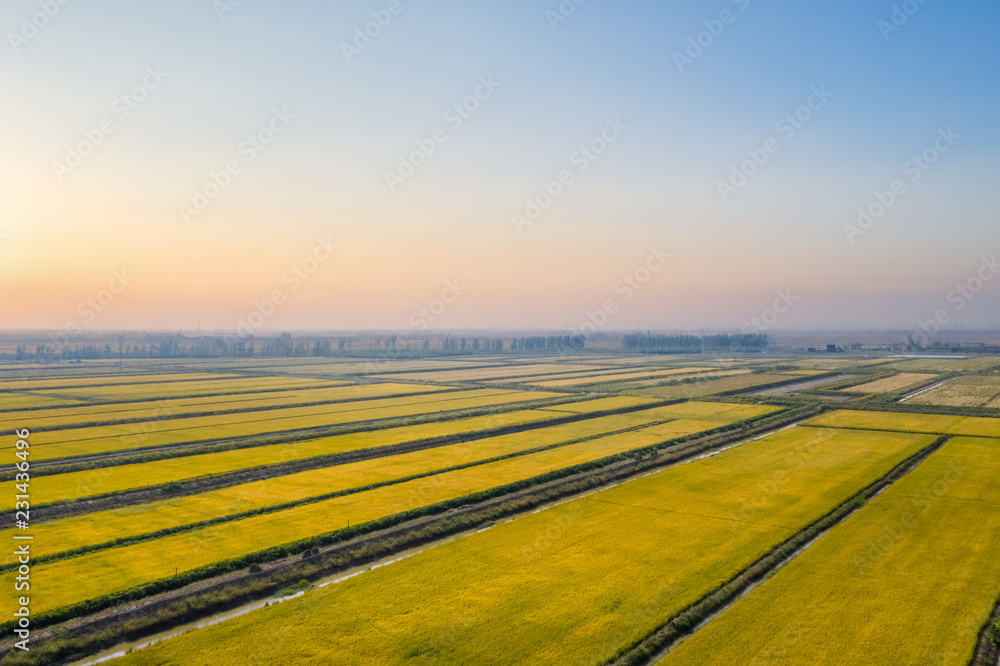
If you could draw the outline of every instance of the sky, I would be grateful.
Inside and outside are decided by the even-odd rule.
[[[841,2],[522,0],[488,3],[430,0],[349,1],[179,0],[161,3],[6,0],[0,7],[0,299],[0,329],[315,330],[540,329],[594,331],[721,328],[737,330],[885,328],[923,330],[1000,326],[1000,287],[997,167],[1000,151],[1000,6],[995,2],[845,0]]]

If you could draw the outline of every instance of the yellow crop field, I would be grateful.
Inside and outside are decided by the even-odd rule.
[[[271,407],[289,404],[331,401],[359,400],[390,395],[403,396],[418,393],[430,393],[446,391],[448,387],[390,383],[378,383],[327,387],[315,389],[301,389],[220,396],[188,398],[172,398],[154,401],[79,406],[68,408],[48,409],[43,412],[37,411],[12,412],[6,416],[15,422],[28,424],[32,429],[79,424],[97,421],[129,420],[173,416],[203,412]]]
[[[623,396],[619,397],[612,397],[560,404],[544,408],[548,411],[576,413],[586,413],[596,411],[612,410],[652,404],[658,401],[647,398]]]
[[[956,438],[854,516],[813,545],[781,571],[698,632],[659,663],[665,666],[717,663],[818,664],[968,664],[980,629],[1000,592],[1000,491],[995,480],[1000,477],[1000,440]]]
[[[524,409],[467,418],[339,435],[315,439],[198,455],[56,475],[34,477],[31,482],[33,503],[37,505],[116,492],[283,462],[382,446],[387,446],[437,437],[451,436],[554,419],[567,415],[547,410]],[[609,398],[573,403],[577,414],[609,410]],[[0,489],[12,497],[15,492],[14,482],[0,483]]]
[[[12,427],[24,427],[30,422],[26,420],[18,420],[11,418],[7,411],[11,410],[26,409],[42,407],[54,407],[77,404],[82,404],[76,400],[29,394],[9,393],[0,393],[0,412],[4,412],[3,420],[20,424]]]
[[[938,375],[931,374],[910,373],[901,373],[896,375],[843,389],[846,392],[867,393],[874,394],[901,391],[911,386],[914,386],[933,379]]]
[[[601,663],[623,646],[635,641],[796,531],[892,468],[901,459],[934,439],[921,436],[792,429],[765,439],[510,521],[339,583],[128,655],[123,664],[242,664],[247,653],[262,663],[277,662],[292,645],[308,664],[414,664],[422,656],[439,663],[476,664],[497,662],[531,665]]]
[[[708,381],[657,387],[644,388],[637,390],[638,395],[657,396],[676,398],[697,398],[724,392],[752,388],[758,386],[784,381],[790,381],[795,378],[789,376],[776,374],[744,374],[737,375]]]
[[[808,421],[804,425],[882,430],[990,437],[1000,437],[1000,419],[990,418],[862,411],[839,410],[824,414]]]
[[[969,375],[955,378],[931,390],[919,394],[908,400],[908,404],[918,404],[952,406],[970,406],[974,407],[985,406],[1000,398],[1000,376],[981,376]]]
[[[38,433],[32,448],[32,459],[44,460],[123,450],[128,450],[224,438],[259,435],[295,429],[340,425],[378,419],[396,418],[448,411],[496,406],[555,397],[555,393],[474,390],[435,396],[421,396],[262,411],[219,416],[196,417],[114,426],[104,426]]]
[[[63,397],[74,397],[109,400],[125,400],[148,399],[167,397],[187,397],[217,393],[229,393],[248,392],[269,389],[302,388],[337,385],[327,380],[291,377],[243,377],[243,378],[220,380],[203,380],[188,382],[183,381],[142,385],[121,385],[105,387],[95,387],[52,389],[45,390],[46,394]]]
[[[653,371],[631,372],[601,375],[596,377],[589,377],[562,379],[556,379],[549,381],[533,382],[537,385],[550,388],[622,381],[637,379],[668,377],[672,375],[689,374],[708,372],[712,368],[696,367]]]
[[[526,364],[524,365],[507,365],[499,367],[461,369],[432,372],[423,372],[411,374],[385,375],[387,379],[407,379],[417,381],[435,381],[442,382],[487,380],[492,379],[526,377],[546,373],[580,371],[591,369],[587,366],[572,364]]]
[[[65,387],[109,386],[127,384],[140,384],[162,382],[207,380],[216,379],[229,379],[238,377],[238,375],[209,373],[168,373],[164,374],[120,374],[62,378],[38,378],[0,379],[0,390],[38,390]]]
[[[963,359],[959,358],[953,359],[914,359],[894,363],[889,367],[904,371],[931,372],[961,372],[965,371],[976,372],[1000,367],[1000,356],[977,356]]]
[[[645,411],[603,417],[412,452],[398,455],[308,471],[205,493],[111,511],[93,513],[42,524],[34,528],[36,556],[60,552],[138,534],[147,533],[250,510],[407,477],[512,454],[523,451],[664,421],[659,408]],[[18,530],[0,531],[0,539],[15,534]]]
[[[175,570],[184,571],[333,530],[458,497],[663,441],[672,437],[673,427],[668,423],[639,430],[428,477],[267,514],[207,527],[147,542],[100,551],[65,560],[35,566],[31,573],[39,591],[32,598],[35,612],[42,612],[170,576]]]

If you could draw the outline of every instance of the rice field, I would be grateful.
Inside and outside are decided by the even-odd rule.
[[[128,546],[100,551],[33,567],[32,575],[38,590],[33,599],[34,611],[39,613],[137,586],[220,561],[235,558],[261,550],[440,502],[598,459],[661,442],[677,436],[677,429],[671,422],[620,435],[615,435],[357,493],[281,511],[219,524]]]
[[[339,383],[326,380],[290,377],[242,377],[237,379],[184,381],[159,383],[144,385],[120,385],[101,387],[93,387],[46,389],[45,395],[92,400],[119,401],[132,401],[136,400],[230,393],[245,393],[254,391],[329,386]]]
[[[1000,376],[982,376],[971,375],[954,378],[929,391],[924,392],[911,398],[907,402],[911,404],[936,405],[964,407],[976,407],[987,406],[996,401],[1000,400]]]
[[[598,376],[580,377],[565,379],[557,379],[545,381],[534,381],[534,385],[550,388],[595,384],[652,378],[666,378],[676,375],[685,375],[709,372],[712,368],[690,367],[665,370],[606,374]]]
[[[520,409],[474,417],[337,435],[321,438],[176,458],[47,476],[37,476],[32,479],[34,503],[39,505],[100,495],[258,467],[340,453],[389,446],[441,437],[455,437],[478,432],[563,418],[575,414],[595,413],[651,402],[635,398],[603,398],[572,403],[573,412],[564,409],[570,405],[560,406],[559,410]],[[14,482],[0,483],[0,491],[14,495]]]
[[[940,359],[929,358],[925,359],[914,359],[893,363],[887,367],[906,372],[933,372],[937,373],[956,372],[977,372],[1000,368],[1000,356],[976,356],[968,358]]]
[[[37,461],[155,447],[276,433],[292,430],[325,427],[384,419],[418,416],[427,413],[499,406],[558,397],[555,393],[476,390],[438,395],[370,400],[353,403],[340,403],[310,407],[279,409],[218,416],[194,417],[112,426],[97,426],[37,433],[32,455]]]
[[[85,405],[80,403],[68,408],[51,408],[44,411],[21,412],[13,411],[4,416],[14,422],[31,422],[36,430],[48,428],[99,422],[112,423],[116,421],[171,417],[208,412],[259,409],[306,403],[357,400],[393,395],[404,395],[446,391],[448,387],[387,383],[327,387],[318,389],[301,389],[193,398],[170,398],[161,400],[97,405]]]
[[[784,381],[794,381],[794,376],[774,374],[749,374],[745,373],[737,375],[708,381],[644,388],[635,390],[637,395],[693,399],[731,391],[743,390]]]
[[[15,410],[67,406],[81,403],[77,400],[39,395],[11,393],[0,393],[0,413],[3,413],[3,418],[8,420],[9,412]]]
[[[550,373],[582,371],[592,369],[587,366],[576,364],[526,364],[524,365],[508,365],[497,367],[449,370],[408,374],[388,374],[383,377],[387,379],[421,381],[452,382],[462,382],[492,380],[500,378],[512,379]]]
[[[182,381],[191,381],[217,379],[235,379],[239,375],[210,373],[167,373],[165,374],[124,374],[111,376],[105,375],[93,377],[31,378],[8,379],[0,378],[0,391],[13,390],[37,390],[70,387],[110,386]]]
[[[1000,491],[995,480],[1000,477],[1000,440],[955,438],[915,470],[826,536],[759,588],[749,594],[658,663],[666,666],[717,663],[781,664],[829,663],[866,665],[876,663],[927,664],[968,664],[981,626],[1000,594]]]
[[[1000,437],[1000,419],[993,418],[863,411],[837,410],[807,421],[805,425],[830,427],[929,433],[986,437]]]
[[[932,380],[939,375],[922,373],[901,373],[893,376],[849,387],[843,390],[844,392],[877,394],[884,393],[890,393],[903,390]]]
[[[241,655],[253,654],[260,663],[272,663],[293,646],[312,645],[300,663],[359,664],[402,664],[421,659],[460,664],[496,663],[521,664],[602,663],[624,645],[638,639],[731,574],[889,469],[895,461],[929,442],[924,436],[792,430],[716,456],[674,468],[515,520],[294,599],[128,655],[124,664],[243,663]],[[780,478],[775,491],[766,493],[761,486]]]

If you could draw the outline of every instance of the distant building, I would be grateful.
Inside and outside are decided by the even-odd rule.
[[[841,351],[842,351],[841,348],[834,344],[829,344],[825,346],[828,353],[837,353]]]

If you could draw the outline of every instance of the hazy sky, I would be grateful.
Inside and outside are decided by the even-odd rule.
[[[914,329],[937,314],[946,326],[1000,325],[1000,268],[984,260],[1000,254],[998,164],[1000,153],[1000,6],[994,1],[825,2],[738,0],[647,2],[592,0],[269,2],[258,0],[178,0],[156,3],[68,0],[6,0],[1,6],[0,103],[0,328],[236,328],[241,318],[265,329],[580,327],[592,312],[601,329],[739,327],[761,315],[776,328],[891,327]],[[859,222],[859,207],[874,213]]]

